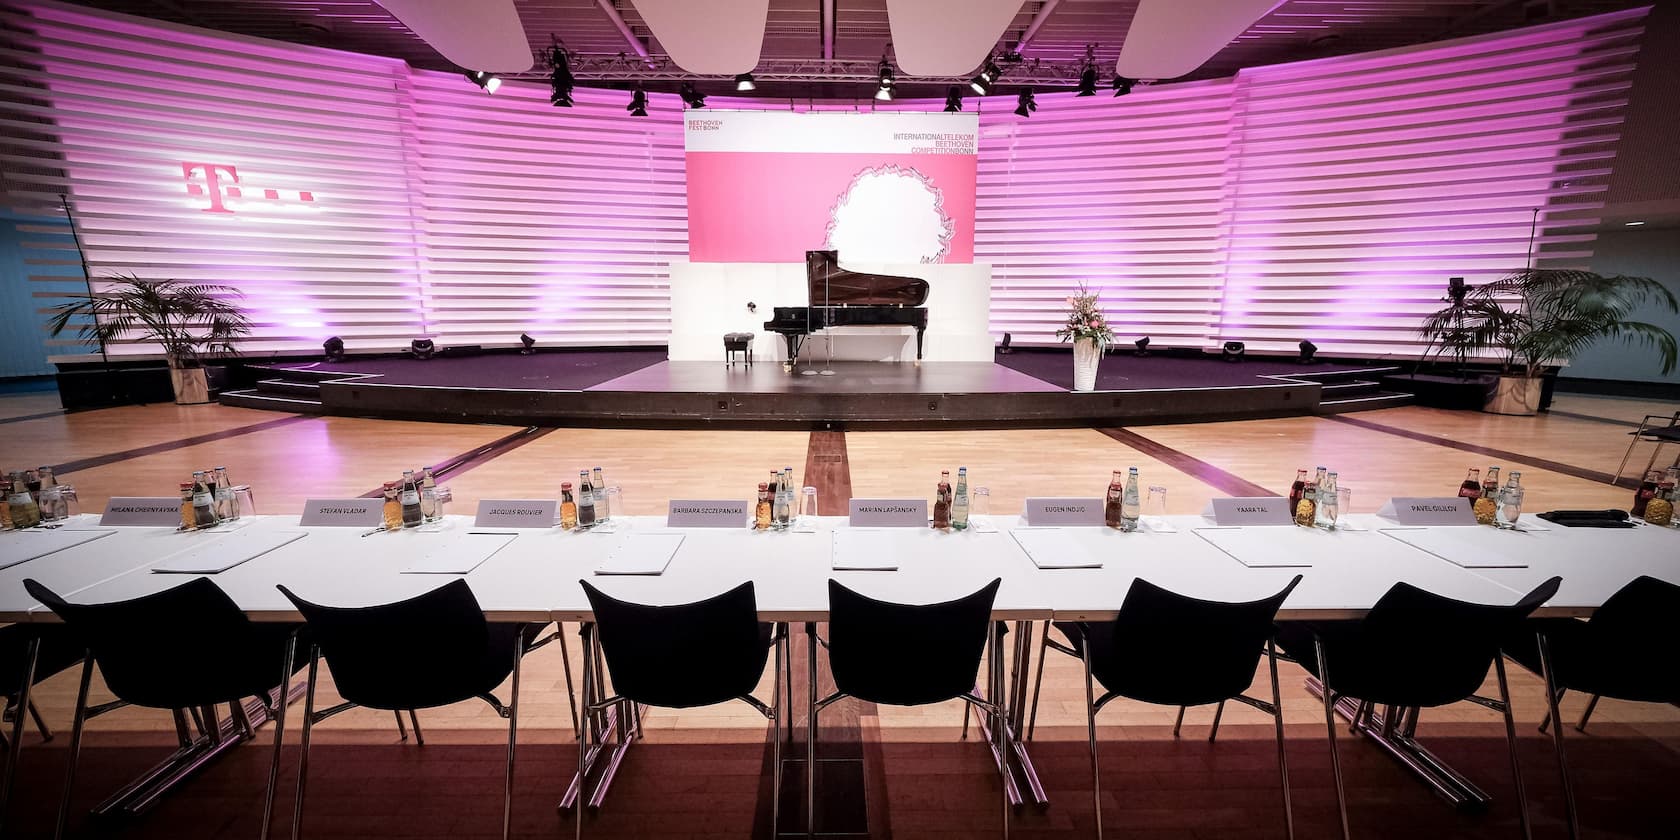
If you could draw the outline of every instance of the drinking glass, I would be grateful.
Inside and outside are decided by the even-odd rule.
[[[608,516],[597,520],[593,530],[603,533],[614,533],[629,527],[630,519],[622,506],[624,503],[621,485],[609,485],[604,492],[605,499]]]
[[[801,501],[798,515],[796,517],[793,530],[802,533],[808,533],[815,532],[819,513],[817,488],[813,486],[803,486],[801,493]]]
[[[1169,527],[1165,519],[1167,511],[1166,501],[1167,487],[1159,485],[1151,485],[1148,489],[1148,495],[1143,511],[1143,523],[1150,531],[1164,531]]]
[[[255,515],[256,511],[254,501],[254,493],[249,485],[237,485],[232,488],[234,495],[234,508],[236,516],[241,517]]]
[[[988,487],[976,487],[971,495],[970,506],[970,530],[977,533],[994,533],[998,530],[990,517],[990,492]]]
[[[1337,493],[1337,500],[1339,511],[1349,511],[1351,514],[1351,488],[1345,487],[1339,487]]]
[[[1319,503],[1322,510],[1325,530],[1335,530],[1339,519],[1340,503],[1340,492],[1333,494],[1327,494]]]

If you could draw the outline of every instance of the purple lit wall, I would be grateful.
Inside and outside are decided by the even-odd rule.
[[[394,348],[423,333],[446,343],[508,344],[524,329],[546,344],[663,344],[669,325],[668,263],[688,254],[680,102],[655,93],[647,119],[627,116],[625,91],[577,90],[575,109],[552,109],[545,85],[511,82],[489,97],[455,75],[413,70],[401,62],[186,28],[46,2],[0,8],[0,201],[27,212],[52,213],[62,192],[75,208],[95,277],[120,272],[226,282],[242,289],[260,324],[251,352],[310,350],[335,333],[355,349]],[[1449,275],[1481,282],[1525,263],[1532,210],[1539,208],[1537,249],[1548,264],[1584,264],[1593,238],[1559,228],[1593,219],[1607,181],[1644,13],[1638,10],[1420,47],[1247,70],[1228,80],[1141,87],[1125,98],[1040,92],[1032,119],[1013,117],[1013,96],[966,100],[982,110],[974,259],[994,264],[992,329],[1023,343],[1050,343],[1072,285],[1084,280],[1099,291],[1122,338],[1150,335],[1158,346],[1206,346],[1238,338],[1257,350],[1288,350],[1308,336],[1327,353],[1417,354],[1417,319],[1437,306]],[[712,98],[713,107],[771,107],[765,100]],[[941,102],[894,102],[891,109],[937,110]]]

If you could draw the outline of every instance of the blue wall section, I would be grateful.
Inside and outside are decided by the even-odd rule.
[[[61,337],[72,344],[50,343],[45,326],[48,317],[40,310],[61,300],[35,296],[43,292],[79,292],[85,290],[82,270],[73,248],[69,225],[61,218],[26,216],[0,211],[0,379],[48,375],[56,371],[48,361],[48,355],[78,352],[82,349],[72,333]],[[64,277],[63,283],[31,281],[31,277]]]
[[[1648,277],[1659,280],[1680,298],[1680,229],[1640,228],[1601,234],[1596,243],[1591,265],[1593,271],[1603,274],[1621,274]],[[1649,349],[1643,346],[1618,342],[1602,342],[1579,355],[1559,376],[1657,383],[1680,384],[1680,368],[1664,375]],[[1634,319],[1657,324],[1680,337],[1680,314],[1648,308],[1635,314]]]

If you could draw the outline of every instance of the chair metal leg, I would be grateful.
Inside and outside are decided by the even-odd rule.
[[[1096,714],[1090,648],[1087,644],[1082,650],[1088,729],[1088,739],[1093,785],[1093,809],[1097,839],[1101,840],[1102,834],[1100,776],[1095,719]]]
[[[31,699],[27,699],[27,692],[20,694],[20,702],[27,707],[29,714],[41,737],[43,742],[51,742],[55,735],[46,723],[37,706]]]
[[[966,741],[968,735],[972,710],[968,703],[964,703],[962,727],[959,739]]]
[[[574,692],[573,681],[568,648],[563,623],[556,623],[556,643],[560,650],[565,681],[567,697],[574,734],[581,739],[581,725],[576,696]]]
[[[819,728],[818,689],[817,685],[818,671],[818,648],[815,623],[806,623],[806,630],[808,641],[808,713],[806,762],[807,836],[815,838],[816,751]]]
[[[1049,634],[1053,624],[1050,620],[1045,620],[1042,627],[1040,647],[1033,690],[1033,696],[1030,715],[1025,734],[1025,740],[1031,740],[1036,727],[1036,719],[1041,691],[1043,675],[1049,640]]]
[[[409,718],[414,734],[417,746],[424,746],[424,740],[415,710],[411,709],[408,712]]]
[[[309,670],[305,695],[305,706],[301,738],[301,749],[295,797],[292,831],[292,840],[300,840],[305,798],[310,743],[314,719],[315,696],[318,679],[320,652],[318,646],[312,646]]]
[[[1557,688],[1552,692],[1553,697],[1548,709],[1541,722],[1537,730],[1545,734],[1556,713],[1556,706],[1560,704],[1566,693],[1566,689],[1561,688]]]
[[[788,716],[784,708],[782,687],[784,680],[782,671],[787,666],[783,646],[785,641],[785,636],[774,643],[773,678],[770,737],[772,741],[772,818],[770,833],[772,839],[779,837],[779,817],[781,794],[782,770],[782,717]],[[786,697],[791,706],[791,693]]]
[[[514,633],[514,657],[511,677],[510,698],[507,706],[508,730],[508,748],[504,797],[504,805],[503,840],[509,840],[511,835],[512,802],[515,777],[516,744],[517,736],[517,717],[521,666],[524,649],[524,632]],[[417,719],[413,717],[414,711],[410,710],[411,720],[415,729],[417,742],[423,744]]]
[[[1577,731],[1584,733],[1587,724],[1595,709],[1600,697],[1598,694],[1594,694],[1590,697],[1580,720],[1576,726]]]
[[[290,679],[295,658],[297,638],[295,632],[287,641],[283,655],[283,665],[279,691],[274,703],[275,708],[272,715],[274,722],[274,744],[265,796],[262,827],[260,834],[261,840],[267,840],[270,832],[278,778],[280,769],[285,719],[289,697]]]
[[[589,649],[590,633],[586,624],[580,631],[580,647],[583,714],[581,719],[582,725],[578,733],[577,796],[573,803],[575,823],[575,839],[581,840],[583,835],[583,822],[587,796],[585,792],[587,777],[590,737],[596,731],[590,718],[590,710],[593,699],[592,693],[594,684]]]
[[[67,827],[75,777],[79,758],[79,750],[86,721],[87,701],[95,662],[90,650],[85,656],[79,691],[73,719],[72,736],[67,759],[67,767],[56,824],[54,836],[55,840],[62,840]]]
[[[1182,724],[1186,711],[1186,707],[1179,706],[1172,734],[1175,738],[1179,737]]]
[[[1532,840],[1532,833],[1525,792],[1517,749],[1517,736],[1510,701],[1503,656],[1495,654],[1494,660],[1509,751],[1521,829],[1525,840]]]
[[[401,710],[393,710],[394,715],[399,733],[400,740],[405,743],[408,739],[408,734]]]
[[[1221,700],[1217,705],[1215,715],[1213,719],[1207,741],[1211,742],[1215,740],[1222,717],[1225,701]]]
[[[1643,419],[1638,429],[1633,435],[1616,472],[1610,477],[1610,483],[1613,484],[1619,479],[1636,445],[1641,439],[1646,427],[1646,423]]]
[[[1559,724],[1553,730],[1553,743],[1565,804],[1570,840],[1579,837],[1579,823],[1565,751],[1562,728]],[[1548,640],[1543,633],[1537,633],[1539,659],[1549,705],[1549,714],[1551,718],[1560,720],[1558,703],[1564,691],[1555,688],[1555,675],[1551,666]]]
[[[0,836],[2,836],[10,796],[22,750],[23,708],[34,709],[30,696],[35,670],[39,659],[40,641],[38,637],[27,642],[21,684],[17,691],[18,712],[14,719],[9,742],[6,746],[5,765],[0,780]],[[39,717],[36,724],[40,726]]]
[[[1000,788],[1002,837],[1006,840],[1010,837],[1010,818],[1011,804],[1009,795],[1012,772],[1009,763],[1011,749],[1007,728],[1005,708],[1005,680],[1002,632],[1005,626],[999,621],[992,621],[990,625],[990,669],[992,676],[989,699],[994,705],[989,717],[993,725],[993,738],[999,749]]]
[[[1336,743],[1336,727],[1334,695],[1329,681],[1325,649],[1322,640],[1315,638],[1314,642],[1326,721],[1332,770],[1336,793],[1342,840],[1349,840],[1350,836],[1345,790]]]
[[[1284,735],[1284,722],[1280,688],[1277,670],[1277,654],[1274,640],[1268,639],[1267,656],[1270,671],[1276,740],[1282,800],[1286,826],[1286,836],[1291,840],[1296,836],[1292,810],[1290,786]]]

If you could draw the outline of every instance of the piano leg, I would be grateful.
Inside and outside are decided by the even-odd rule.
[[[798,355],[804,338],[803,334],[783,333],[787,350],[787,355],[784,367],[784,372],[792,372],[797,362]]]
[[[925,328],[921,327],[916,327],[916,333],[917,349],[916,364],[919,368],[923,355],[923,349]]]

